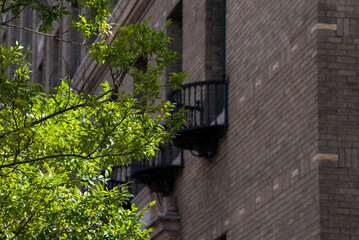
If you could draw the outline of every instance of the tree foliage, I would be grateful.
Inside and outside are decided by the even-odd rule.
[[[113,41],[107,41],[111,31],[109,2],[105,0],[80,0],[54,1],[50,6],[46,1],[34,0],[0,0],[1,17],[0,27],[4,32],[7,26],[50,36],[53,23],[62,21],[69,13],[68,7],[70,3],[75,4],[78,12],[69,28],[76,28],[86,41],[95,35],[98,40],[94,43],[87,46],[93,60],[106,65],[111,73],[112,78],[107,81],[103,80],[103,91],[95,95],[75,90],[71,79],[63,78],[62,84],[49,94],[44,92],[44,88],[31,77],[30,51],[24,51],[19,43],[12,46],[0,45],[0,239],[146,239],[149,235],[148,229],[141,228],[142,211],[133,206],[129,209],[122,208],[130,196],[125,187],[108,191],[103,184],[108,174],[100,175],[101,170],[108,172],[113,164],[127,164],[133,159],[142,159],[154,154],[159,145],[172,137],[172,132],[184,123],[183,114],[170,115],[175,104],[159,98],[159,92],[163,84],[158,80],[164,68],[176,59],[176,54],[168,50],[167,46],[171,39],[161,30],[152,29],[147,23],[120,26]],[[28,29],[12,24],[22,10],[35,12],[41,22],[39,30]],[[175,88],[185,77],[185,73],[171,74],[170,85]],[[123,82],[131,78],[135,83],[135,89],[132,93],[122,90]],[[145,68],[138,68],[145,58]],[[53,35],[60,40],[63,33]],[[95,18],[89,18],[87,14],[92,14]]]

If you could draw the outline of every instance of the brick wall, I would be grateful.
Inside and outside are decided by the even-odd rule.
[[[206,0],[206,9],[205,36],[205,46],[206,50],[205,57],[205,62],[206,80],[218,80],[222,79],[222,56],[223,58],[222,49],[223,44],[222,27],[223,22],[222,13],[223,13],[222,8],[222,0]]]
[[[359,141],[359,129],[358,125],[359,113],[359,79],[358,75],[359,63],[359,1],[345,0],[327,1],[319,0],[319,12],[318,24],[312,31],[317,31],[318,39],[318,56],[319,60],[318,71],[318,86],[319,152],[331,154],[332,160],[323,160],[319,165],[320,193],[321,231],[322,239],[359,239],[359,207],[358,203],[359,197],[359,161],[358,157]]]
[[[315,152],[316,120],[316,71],[315,36],[310,34],[309,29],[314,24],[316,15],[314,2],[304,1],[280,1],[261,3],[250,1],[227,1],[227,59],[229,83],[229,130],[223,145],[223,152],[228,151],[223,161],[232,167],[229,176],[230,187],[227,199],[231,199],[226,205],[227,209],[237,205],[236,210],[226,210],[232,215],[231,228],[228,232],[228,238],[259,239],[309,239],[319,234],[319,221],[317,179],[316,169],[311,166],[311,154]]]
[[[193,1],[183,0],[183,60],[183,70],[187,71],[190,75],[189,81],[200,81],[206,79],[205,66],[205,57],[206,53],[205,44],[206,39],[205,36],[205,8],[205,0],[199,0]]]
[[[221,141],[217,155],[209,163],[206,159],[196,158],[186,151],[184,157],[185,165],[183,171],[177,178],[175,188],[172,193],[177,199],[181,222],[180,239],[215,239],[227,231],[227,239],[320,239],[320,233],[318,164],[314,157],[318,153],[317,76],[318,71],[317,40],[317,31],[311,31],[317,22],[318,4],[314,1],[290,1],[286,0],[258,2],[249,0],[241,1],[227,0],[227,72],[229,83],[229,127],[226,137]],[[216,4],[222,1],[195,1],[183,0],[183,60],[183,70],[190,72],[188,83],[220,76],[220,37],[214,33],[219,31],[218,20],[220,16]],[[163,26],[163,22],[177,3],[173,1],[155,1],[146,14],[152,16],[152,24],[157,27]],[[209,47],[210,43],[217,43],[216,48]]]
[[[221,141],[218,154],[209,162],[204,159],[195,158],[190,153],[186,153],[184,171],[177,181],[175,194],[178,200],[182,226],[181,239],[214,239],[227,230],[227,239],[319,239],[319,197],[317,168],[312,165],[312,156],[317,150],[317,117],[316,113],[317,91],[316,84],[317,78],[316,33],[311,33],[311,28],[316,22],[317,6],[315,2],[305,1],[277,1],[273,2],[239,1],[227,1],[227,71],[229,82],[229,128],[225,139]],[[196,27],[200,27],[202,23],[187,22],[192,29],[184,26],[184,37]],[[195,65],[198,58],[184,60],[184,66]],[[184,10],[193,4],[184,0]],[[184,42],[184,53],[190,47]],[[189,81],[195,81],[192,74]]]

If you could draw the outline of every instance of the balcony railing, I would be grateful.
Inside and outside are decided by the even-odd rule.
[[[167,146],[158,151],[157,151],[155,156],[139,161],[133,160],[131,164],[131,176],[136,182],[143,183],[149,186],[151,190],[161,192],[167,194],[173,189],[174,182],[179,170],[183,167],[183,159],[181,150],[172,146]]]
[[[218,141],[224,134],[227,127],[227,81],[203,81],[186,84],[182,86],[183,91],[179,90],[174,91],[169,94],[168,99],[177,104],[177,109],[174,111],[179,111],[179,109],[184,107],[186,111],[185,115],[187,119],[187,125],[183,126],[178,132],[178,137],[174,140],[174,144],[179,147],[196,151],[198,156],[204,156],[208,158],[214,155],[216,152]]]
[[[112,170],[109,177],[111,178],[107,181],[107,187],[108,189],[112,189],[117,186],[118,187],[120,187],[121,184],[123,184],[127,183],[131,181],[130,174],[130,167],[116,165],[112,167]]]
[[[144,184],[139,183],[134,181],[133,180],[131,176],[131,166],[120,166],[116,165],[112,167],[112,170],[109,177],[110,178],[106,183],[106,187],[110,190],[111,190],[115,187],[116,187],[120,188],[122,184],[127,184],[128,188],[128,191],[134,196],[135,196],[144,188]],[[130,202],[128,202],[127,206],[124,207],[130,207]]]

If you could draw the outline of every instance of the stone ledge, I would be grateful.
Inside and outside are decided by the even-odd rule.
[[[323,153],[319,153],[317,154],[312,158],[312,162],[320,161],[323,160],[338,161],[338,154],[333,154]]]
[[[314,156],[313,155],[312,161],[312,165],[322,166],[333,167],[337,167],[338,165],[338,154],[320,153],[319,153]]]
[[[317,30],[331,30],[336,31],[337,29],[337,24],[328,24],[322,23],[318,23],[314,25],[311,29],[311,33],[313,33]]]

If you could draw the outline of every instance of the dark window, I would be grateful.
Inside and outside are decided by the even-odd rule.
[[[173,38],[170,44],[169,45],[169,49],[178,53],[178,59],[167,68],[166,72],[167,76],[167,80],[169,79],[170,73],[175,72],[173,73],[178,73],[182,71],[182,2],[181,2],[177,4],[177,5],[173,10],[167,18],[173,22],[168,26],[167,31],[170,37]]]

